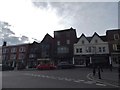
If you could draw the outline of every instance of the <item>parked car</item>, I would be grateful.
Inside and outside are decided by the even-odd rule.
[[[2,71],[13,70],[14,70],[14,67],[6,65],[2,65]]]
[[[39,64],[36,68],[39,70],[45,70],[56,69],[56,66],[52,64]]]
[[[75,66],[74,65],[67,62],[60,62],[59,64],[58,62],[57,68],[60,69],[66,69],[75,68]]]

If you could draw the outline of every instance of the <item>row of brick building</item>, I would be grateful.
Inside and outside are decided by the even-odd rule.
[[[69,29],[62,30],[56,31],[54,31],[54,37],[53,37],[48,34],[46,34],[42,41],[39,43],[35,42],[26,44],[17,45],[7,46],[5,41],[2,47],[2,63],[16,67],[24,66],[24,67],[28,66],[29,67],[33,67],[39,63],[39,60],[50,60],[52,63],[57,64],[62,61],[66,61],[70,63],[72,63],[76,65],[81,65],[88,66],[93,63],[98,62],[102,62],[102,64],[107,64],[108,66],[111,62],[114,66],[118,66],[120,58],[120,29],[111,30],[107,30],[106,33],[107,34],[103,36],[99,36],[96,32],[90,37],[86,37],[83,33],[78,39],[76,33],[76,29],[71,28]]]

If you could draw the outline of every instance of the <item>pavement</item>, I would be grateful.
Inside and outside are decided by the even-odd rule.
[[[116,87],[120,87],[120,76],[119,72],[117,68],[115,68],[111,71],[108,69],[103,69],[103,72],[101,72],[101,79],[99,79],[98,75],[98,71],[94,77],[92,73],[89,74],[89,79],[99,82],[101,82],[105,83],[110,84]]]

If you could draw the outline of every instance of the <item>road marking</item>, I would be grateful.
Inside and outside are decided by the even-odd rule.
[[[81,82],[85,83],[90,84],[96,83],[93,81],[87,81],[85,82],[85,80],[77,80],[69,78],[56,77],[52,76],[44,75],[30,74],[26,73],[23,75],[27,75],[35,77],[47,78],[61,80],[70,81],[78,83]],[[103,86],[107,86],[105,84],[101,84],[97,83],[98,84],[95,84],[101,86],[99,85]]]
[[[87,76],[88,79],[96,82],[97,83],[98,82],[99,83],[103,83],[110,86],[118,87],[120,86],[114,85],[106,82],[98,81],[100,80],[95,80],[92,75],[92,73],[89,73]],[[90,74],[91,76],[93,78],[90,78]]]
[[[95,82],[91,81],[87,81],[83,83],[92,84]]]
[[[104,84],[96,83],[96,85],[103,86],[107,86]]]
[[[82,81],[86,81],[84,80],[78,80],[81,82]]]
[[[74,82],[79,83],[81,81],[77,80],[74,80]]]
[[[72,79],[65,78],[66,81],[72,81]]]

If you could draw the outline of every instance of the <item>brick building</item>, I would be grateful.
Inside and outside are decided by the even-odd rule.
[[[113,30],[107,30],[106,33],[107,40],[109,44],[109,48],[110,54],[111,58],[110,56],[111,63],[112,63],[114,67],[118,67],[120,63],[120,29],[115,29]]]
[[[54,57],[53,51],[53,47],[54,41],[53,37],[48,34],[46,34],[42,41],[40,43],[39,48],[40,54],[38,56],[38,63],[39,63],[43,60],[50,60],[50,62],[53,62],[53,55]]]
[[[28,68],[32,68],[36,66],[37,64],[37,59],[39,58],[40,54],[41,50],[40,52],[39,46],[40,48],[40,43],[38,43],[34,41],[33,43],[29,44],[28,55],[27,64]]]
[[[29,44],[22,44],[18,45],[10,45],[12,46],[3,45],[2,50],[2,63],[7,65],[15,67],[20,68],[21,66],[25,68],[25,67],[27,64],[28,54],[28,50]]]
[[[54,51],[53,49],[54,53],[53,56],[54,54],[54,59],[55,63],[57,63],[61,61],[69,61],[67,62],[72,63],[73,57],[73,44],[77,41],[76,30],[72,28],[63,30],[55,31],[54,32]]]

